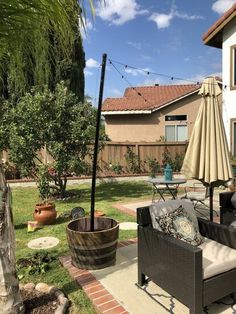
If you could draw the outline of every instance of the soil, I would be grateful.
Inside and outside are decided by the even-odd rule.
[[[40,292],[36,290],[31,290],[21,289],[21,294],[24,302],[25,308],[25,313],[30,314],[54,314],[56,309],[59,305],[59,302],[54,294],[48,294]]]

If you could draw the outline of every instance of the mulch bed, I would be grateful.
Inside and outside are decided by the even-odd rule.
[[[54,314],[56,309],[59,305],[60,304],[57,298],[54,294],[49,294],[40,292],[34,289],[34,290],[21,289],[21,294],[24,302],[25,308],[25,313],[30,314]]]

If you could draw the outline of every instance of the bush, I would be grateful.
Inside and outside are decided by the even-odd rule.
[[[160,170],[160,165],[158,161],[157,162],[156,158],[152,159],[153,158],[148,158],[147,161],[147,163],[149,167],[149,173],[150,177],[155,178],[157,174]]]

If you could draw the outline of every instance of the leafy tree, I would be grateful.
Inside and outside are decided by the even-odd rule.
[[[44,162],[43,158],[39,154],[39,150],[45,147],[53,160],[50,166],[50,174],[61,197],[64,197],[67,183],[67,175],[72,173],[80,175],[86,171],[88,164],[85,160],[91,153],[92,147],[91,142],[94,138],[95,130],[96,110],[91,103],[80,103],[78,97],[68,90],[68,88],[62,83],[56,86],[55,92],[51,92],[47,89],[43,92],[33,91],[32,93],[28,93],[20,99],[16,106],[13,106],[5,119],[6,123],[10,126],[7,144],[11,160],[25,175],[37,177],[37,165]]]
[[[32,86],[39,86],[48,85],[51,90],[61,80],[65,80],[69,88],[79,96],[82,102],[84,94],[84,80],[83,71],[85,63],[80,30],[83,13],[84,1],[70,0],[39,0],[35,1],[29,0],[0,0],[0,95],[6,98],[12,97],[14,100],[31,89]],[[89,2],[93,13],[93,0],[88,0]]]

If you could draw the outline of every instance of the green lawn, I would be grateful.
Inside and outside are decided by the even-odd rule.
[[[82,206],[88,214],[90,206],[90,186],[85,184],[76,186],[68,187],[68,190],[75,192],[76,196],[70,200],[60,201],[56,201],[56,208],[59,217],[54,225],[46,226],[31,233],[27,233],[27,227],[26,222],[33,219],[34,205],[39,201],[37,189],[32,187],[16,188],[12,188],[13,202],[13,208],[16,237],[16,259],[28,257],[33,252],[27,246],[28,242],[33,239],[46,236],[54,236],[60,239],[60,244],[49,252],[57,257],[68,254],[68,247],[66,239],[66,227],[69,221],[67,218],[60,217],[60,214],[70,211],[74,206]],[[97,186],[96,199],[96,209],[104,211],[107,217],[111,217],[120,222],[125,221],[135,221],[135,217],[123,213],[111,206],[118,202],[136,202],[140,199],[151,198],[151,186],[144,182],[121,182],[119,183],[103,183]],[[71,313],[95,313],[94,309],[87,298],[82,291],[56,259],[51,265],[50,269],[45,274],[35,275],[29,275],[27,271],[20,272],[23,277],[20,282],[32,282],[36,283],[41,282],[45,282],[56,286],[64,291],[72,302]],[[136,237],[136,231],[127,231],[121,230],[119,236],[120,240],[128,239]]]

